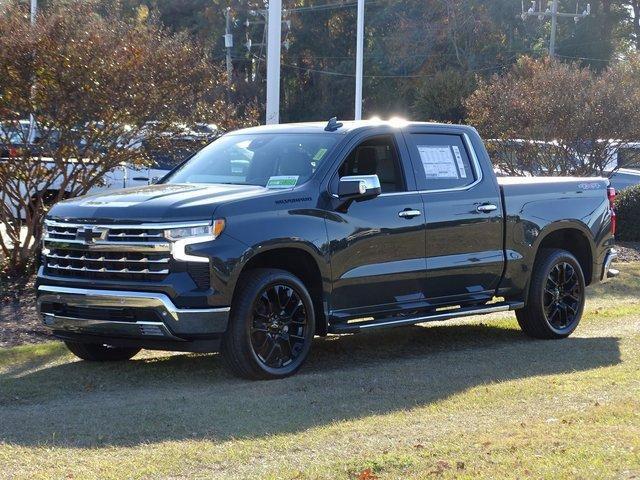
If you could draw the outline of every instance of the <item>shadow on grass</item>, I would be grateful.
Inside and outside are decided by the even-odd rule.
[[[348,336],[316,339],[308,363],[296,376],[280,381],[252,382],[236,379],[226,372],[218,355],[174,355],[113,364],[65,363],[18,375],[7,373],[0,375],[0,441],[20,445],[52,445],[70,447],[125,445],[188,439],[210,439],[255,438],[275,434],[296,432],[342,420],[387,413],[429,404],[479,385],[546,375],[583,371],[617,364],[620,360],[618,340],[614,338],[572,338],[562,341],[534,341],[524,338],[518,330],[474,324],[446,326],[413,327]]]

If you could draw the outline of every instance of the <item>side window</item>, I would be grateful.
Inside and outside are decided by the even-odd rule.
[[[365,175],[378,175],[381,185],[382,193],[405,191],[405,184],[394,139],[391,135],[386,135],[368,139],[354,148],[341,165],[332,183],[332,190],[336,192],[338,179],[346,176]]]
[[[416,176],[421,190],[438,190],[464,187],[473,183],[477,177],[477,173],[471,162],[466,148],[461,136],[453,134],[432,134],[410,133],[407,137],[410,152],[416,171]]]

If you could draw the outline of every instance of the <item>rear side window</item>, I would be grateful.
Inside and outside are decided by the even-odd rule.
[[[438,190],[464,187],[475,182],[477,175],[461,136],[453,134],[432,134],[410,133],[407,138],[420,190]]]

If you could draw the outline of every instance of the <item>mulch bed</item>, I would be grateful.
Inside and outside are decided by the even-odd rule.
[[[633,262],[640,261],[640,242],[616,242],[616,249],[618,252],[618,262]]]
[[[26,344],[40,343],[53,338],[42,324],[36,313],[35,302],[35,289],[33,285],[33,279],[22,285],[5,285],[0,292],[0,348]],[[633,262],[640,261],[640,242],[619,242],[616,247],[618,254],[617,262]]]
[[[52,339],[48,330],[43,325],[36,312],[35,299],[35,289],[32,279],[25,284],[5,284],[0,292],[0,348],[26,344],[38,343]]]

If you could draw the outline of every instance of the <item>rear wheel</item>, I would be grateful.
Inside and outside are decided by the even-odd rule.
[[[528,300],[525,308],[516,311],[517,320],[524,333],[532,337],[545,339],[564,338],[568,336],[575,330],[579,323],[583,312],[585,300],[585,282],[583,273],[579,263],[573,255],[566,251],[558,249],[544,249],[539,252],[534,265]]]
[[[275,269],[255,269],[244,275],[233,303],[229,327],[223,339],[222,352],[227,364],[236,375],[252,379],[271,379],[282,378],[293,374],[302,366],[309,352],[315,331],[315,318],[312,300],[305,286],[297,277],[286,271]]]
[[[87,361],[118,361],[129,360],[141,350],[140,348],[128,348],[112,347],[105,345],[65,341],[67,348],[78,357]]]

